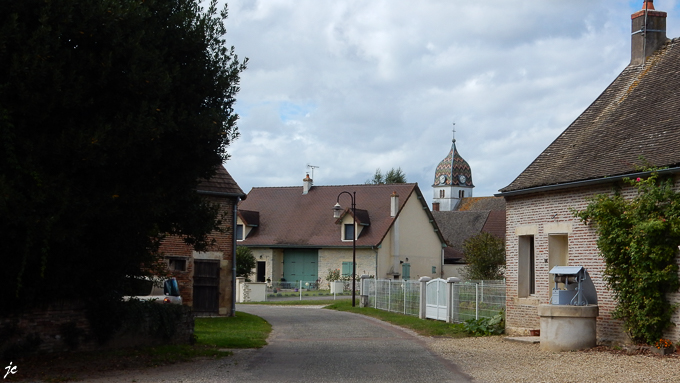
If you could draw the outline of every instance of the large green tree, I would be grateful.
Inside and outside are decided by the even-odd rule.
[[[0,197],[0,309],[60,299],[96,300],[115,294],[122,276],[140,274],[157,259],[159,241],[167,234],[179,234],[198,249],[207,247],[206,235],[220,224],[217,209],[194,192],[200,179],[209,178],[227,157],[226,146],[238,136],[234,106],[240,75],[246,66],[224,42],[226,9],[219,11],[214,1],[204,10],[197,0],[0,0]]]
[[[505,248],[503,240],[486,232],[481,233],[467,239],[464,243],[464,249],[466,265],[463,272],[466,278],[470,280],[498,280],[504,278],[505,266]]]

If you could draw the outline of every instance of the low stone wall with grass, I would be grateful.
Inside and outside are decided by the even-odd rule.
[[[190,307],[149,302],[133,301],[129,302],[103,302],[97,305],[87,305],[81,302],[56,302],[44,307],[40,307],[0,316],[0,358],[7,359],[36,354],[69,351],[88,351],[163,344],[189,344],[193,342],[193,316]]]

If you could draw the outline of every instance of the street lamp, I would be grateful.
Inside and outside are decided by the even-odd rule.
[[[352,276],[352,306],[355,307],[356,285],[356,219],[356,192],[352,192],[342,191],[337,197],[336,203],[333,208],[334,214],[334,218],[340,218],[341,213],[343,209],[342,208],[339,203],[339,199],[342,194],[346,194],[350,196],[351,200],[351,207],[353,218],[352,240],[353,246]]]

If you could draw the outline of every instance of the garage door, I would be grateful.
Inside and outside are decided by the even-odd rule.
[[[284,251],[284,277],[287,282],[306,281],[316,281],[318,278],[318,249],[293,249]]]

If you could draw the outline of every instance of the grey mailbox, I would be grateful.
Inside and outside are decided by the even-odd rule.
[[[555,266],[549,273],[554,275],[553,279],[555,283],[552,293],[551,303],[558,305],[573,305],[584,306],[590,304],[597,304],[597,295],[593,284],[585,268],[581,266]],[[560,289],[558,284],[564,284],[564,289]]]

